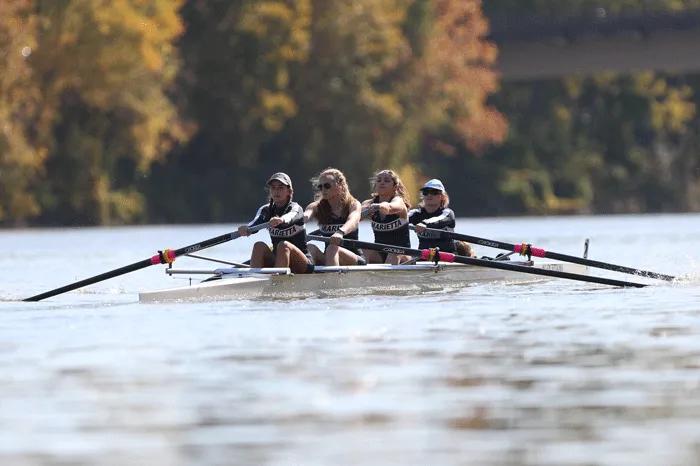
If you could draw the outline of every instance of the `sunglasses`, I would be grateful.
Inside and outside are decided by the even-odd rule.
[[[322,184],[318,184],[316,187],[317,190],[320,191],[323,189],[329,190],[330,189],[334,186],[334,184],[328,183],[324,183]]]
[[[422,189],[421,192],[424,196],[427,195],[440,195],[443,193],[439,190],[435,189]]]

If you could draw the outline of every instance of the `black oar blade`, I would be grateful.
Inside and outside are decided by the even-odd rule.
[[[437,260],[445,262],[455,262],[482,267],[506,270],[522,273],[573,280],[577,281],[595,283],[621,287],[646,287],[647,285],[638,283],[605,278],[559,271],[542,269],[499,261],[494,261],[478,259],[446,253],[437,252]],[[376,250],[382,252],[419,257],[425,260],[433,260],[434,257],[430,250],[413,249],[383,244],[344,239],[342,244],[348,244],[356,248]],[[331,238],[318,236],[309,236],[308,239],[328,242]]]
[[[667,281],[673,281],[676,277],[668,275],[624,266],[597,261],[553,252],[549,252],[539,248],[535,248],[528,245],[518,245],[452,232],[441,230],[427,228],[425,229],[435,235],[451,239],[470,242],[484,246],[519,253],[526,255],[528,251],[532,256],[552,259],[608,270],[649,278],[657,279]],[[412,224],[411,229],[416,229]]]
[[[523,273],[580,281],[622,287],[634,287],[639,288],[646,287],[647,285],[634,282],[625,281],[605,278],[560,271],[536,268],[534,267],[514,264],[502,261],[491,261],[455,255],[453,261],[460,263],[512,271]]]
[[[205,240],[176,250],[167,250],[151,257],[120,268],[52,290],[27,298],[22,301],[31,302],[36,302],[60,294],[71,291],[112,278],[145,268],[152,265],[170,263],[180,256],[218,245],[240,237],[237,231],[236,231]],[[259,225],[249,228],[249,233],[254,233],[258,231],[269,227],[269,223],[264,223]]]
[[[35,302],[60,294],[109,279],[153,265],[150,258],[105,273],[67,285],[27,298],[22,301]]]

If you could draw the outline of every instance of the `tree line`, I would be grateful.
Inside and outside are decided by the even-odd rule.
[[[298,201],[312,200],[311,184],[305,181],[329,165],[343,170],[358,198],[369,194],[369,175],[379,168],[393,168],[415,195],[423,181],[437,176],[445,182],[457,215],[493,215],[683,211],[700,211],[696,108],[700,81],[696,76],[649,73],[571,78],[523,83],[500,83],[493,67],[499,50],[487,40],[489,16],[535,14],[554,16],[583,14],[601,5],[611,13],[635,9],[700,8],[700,0],[489,0],[327,0],[30,0],[6,0],[0,3],[0,146],[0,225],[93,225],[151,223],[228,222],[246,219],[264,200],[264,181],[275,171],[286,171],[293,178]]]

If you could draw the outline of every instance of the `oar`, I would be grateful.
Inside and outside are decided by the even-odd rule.
[[[172,263],[177,257],[221,244],[240,237],[239,233],[235,231],[190,245],[176,250],[167,249],[152,257],[117,269],[52,290],[25,299],[22,301],[37,301],[109,279],[153,265],[159,264]],[[252,233],[269,227],[269,223],[264,223],[250,228],[247,230]]]
[[[348,244],[354,248],[369,249],[401,255],[407,255],[430,261],[454,262],[477,266],[506,270],[523,273],[552,277],[623,287],[635,287],[640,288],[648,285],[631,282],[559,271],[542,269],[514,264],[503,261],[492,261],[445,253],[432,249],[427,250],[404,248],[390,245],[343,239],[343,244]],[[319,236],[309,236],[308,239],[325,242],[329,242],[331,238]]]
[[[532,256],[546,258],[568,262],[624,273],[651,278],[669,281],[673,281],[676,277],[659,273],[618,265],[552,252],[545,251],[544,249],[533,247],[526,243],[518,245],[451,232],[436,229],[426,228],[426,230],[434,234],[438,234],[443,237],[463,241],[467,241],[489,247],[499,249],[515,252],[528,257]],[[415,230],[415,225],[409,226]]]

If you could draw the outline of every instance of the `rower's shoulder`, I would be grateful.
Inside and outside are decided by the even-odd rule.
[[[314,200],[307,205],[306,210],[316,210],[320,201],[321,200]]]

